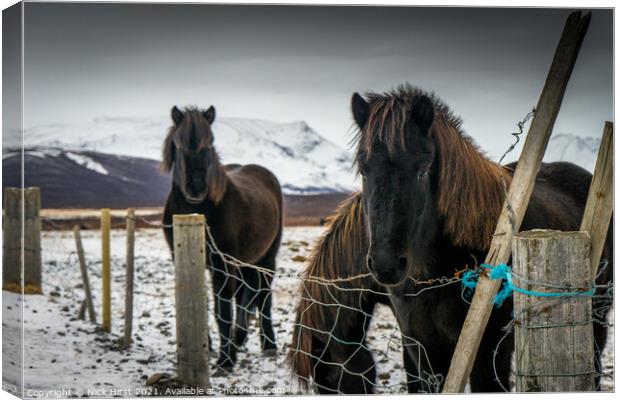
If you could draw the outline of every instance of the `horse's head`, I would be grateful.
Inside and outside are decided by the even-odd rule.
[[[388,286],[400,284],[408,275],[420,275],[426,273],[418,261],[424,259],[428,251],[426,246],[435,229],[435,218],[436,153],[431,131],[435,113],[433,103],[426,95],[415,93],[408,96],[392,94],[385,95],[369,94],[367,101],[355,92],[352,98],[352,110],[354,119],[359,129],[359,141],[356,153],[356,162],[363,181],[362,201],[367,223],[366,227],[370,243],[367,259],[368,268],[379,283]]]
[[[163,151],[163,166],[165,170],[173,170],[173,183],[177,185],[186,200],[190,203],[195,204],[202,203],[208,197],[217,203],[222,196],[225,182],[217,154],[213,145],[214,139],[211,126],[215,118],[215,109],[212,105],[206,111],[192,108],[182,111],[174,105],[171,111],[173,124],[164,142]]]

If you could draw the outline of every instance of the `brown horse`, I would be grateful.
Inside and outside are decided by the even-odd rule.
[[[364,226],[364,217],[360,201],[361,197],[358,192],[342,203],[336,213],[327,220],[327,231],[315,246],[301,283],[291,344],[288,356],[288,360],[301,386],[307,390],[311,383],[320,394],[373,394],[376,377],[375,361],[366,344],[366,336],[376,303],[390,305],[386,290],[370,276],[366,267],[365,255],[368,249],[368,243]],[[409,378],[414,376],[409,356],[404,352],[404,362]],[[338,280],[331,283],[325,280]]]
[[[417,340],[424,346],[428,359],[422,359],[414,352],[409,352],[421,372],[445,377],[469,304],[462,300],[460,285],[447,285],[412,296],[406,295],[416,291],[416,282],[451,275],[464,265],[475,267],[475,261],[485,259],[504,200],[504,183],[510,185],[512,169],[500,166],[486,158],[460,128],[461,121],[436,96],[407,85],[387,93],[368,93],[365,99],[356,92],[352,98],[353,117],[359,129],[356,162],[363,179],[362,201],[368,238],[367,265],[372,274],[388,291],[403,335]],[[542,164],[521,229],[547,228],[567,231],[579,229],[592,175],[574,164],[562,163]],[[501,328],[511,320],[512,301],[493,312],[476,358],[470,379],[472,391],[498,391],[509,386],[510,358],[513,345],[511,336],[498,349],[495,375],[493,365],[495,347],[504,333]],[[604,322],[594,324],[597,364],[600,372],[600,354],[606,342],[605,316],[612,300],[600,286],[597,292]],[[598,275],[597,285],[607,285],[612,279],[612,232],[610,227],[603,256],[610,264]],[[441,389],[428,387],[421,381],[416,391],[427,391]]]
[[[205,111],[193,108],[187,109],[183,112],[175,106],[172,110],[173,124],[163,144],[163,169],[173,172],[173,183],[164,209],[163,224],[170,225],[174,214],[200,213],[205,216],[217,246],[221,251],[249,264],[254,264],[271,271],[275,271],[276,255],[280,245],[282,229],[282,194],[278,180],[269,170],[257,165],[221,165],[213,143],[214,137],[211,129],[215,116],[214,106]],[[220,354],[217,364],[222,371],[230,371],[236,362],[236,351],[246,340],[249,314],[256,306],[259,310],[262,347],[265,352],[272,353],[277,349],[271,319],[271,291],[272,273],[248,267],[237,267],[226,262],[210,250],[206,256],[212,277],[216,318],[220,337]],[[232,303],[234,297],[236,301],[235,337],[232,341]],[[172,251],[172,228],[164,227],[165,237]]]

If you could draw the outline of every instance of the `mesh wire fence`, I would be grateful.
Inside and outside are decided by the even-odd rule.
[[[225,297],[234,299],[244,291],[249,290],[257,301],[263,291],[272,293],[271,313],[255,300],[245,307],[235,304],[229,322],[237,330],[242,330],[239,315],[243,312],[247,317],[247,340],[236,342],[232,333],[229,343],[219,333],[214,300],[223,294],[213,292],[212,273],[207,274],[212,383],[221,393],[272,394],[297,394],[312,391],[323,393],[373,392],[378,393],[404,393],[412,383],[431,392],[439,390],[445,376],[433,369],[434,360],[420,340],[402,334],[391,310],[389,296],[366,271],[355,271],[326,277],[314,274],[305,267],[316,256],[312,250],[325,234],[325,228],[287,228],[275,270],[246,263],[220,251],[207,225],[206,230],[209,268],[223,274],[233,283],[230,295]],[[148,362],[134,382],[144,385],[147,376],[158,371],[174,371],[176,359],[173,262],[160,229],[139,229],[136,236],[135,331],[134,343],[129,350],[116,350],[126,358],[137,357]],[[83,296],[72,231],[48,231],[43,233],[44,279],[47,291],[65,288],[76,304],[82,302]],[[124,230],[112,230],[113,336],[122,334],[124,279]],[[98,231],[83,231],[83,240],[100,322],[100,239]],[[461,284],[462,275],[472,269],[455,267],[453,275],[415,282],[416,291],[405,295],[413,297],[447,286],[454,286],[461,290],[461,301],[470,302],[471,294]],[[593,299],[593,323],[609,325],[607,317],[613,298],[613,284],[598,285]],[[608,348],[598,369],[603,389],[611,389],[613,361]],[[248,284],[240,270],[249,269],[269,277],[270,285],[263,287]],[[234,365],[232,372],[223,372],[218,366],[222,354],[218,350],[227,344],[236,350],[226,355]],[[407,362],[403,357],[405,349],[418,355],[430,368],[407,367]],[[520,319],[516,315],[503,329],[503,335],[497,343],[496,353]],[[271,318],[275,333],[273,340],[261,334],[263,318]],[[303,332],[308,333],[305,337],[318,338],[318,344],[309,344],[300,340]],[[510,381],[501,383],[506,391],[514,387],[514,366]],[[296,357],[309,362],[309,370],[295,365]],[[276,350],[264,352],[265,342],[271,343]],[[314,324],[317,314],[327,317]],[[560,302],[565,299],[550,299],[549,304]],[[604,260],[599,274],[608,267]],[[496,369],[495,358],[489,368]]]
[[[207,242],[210,268],[223,268],[218,271],[235,283],[231,298],[249,289],[257,299],[262,292],[273,292],[272,317],[275,333],[275,341],[261,334],[261,319],[270,316],[257,302],[244,308],[235,303],[235,311],[227,322],[239,331],[237,316],[243,311],[248,315],[247,338],[243,343],[235,342],[233,333],[229,343],[222,343],[218,328],[214,299],[221,295],[213,291],[211,274],[207,274],[209,325],[212,342],[211,363],[212,381],[222,392],[268,394],[270,388],[279,388],[272,394],[301,393],[310,390],[326,393],[347,393],[351,391],[373,391],[379,393],[406,393],[408,384],[416,383],[430,391],[438,391],[445,376],[433,372],[433,361],[424,345],[414,337],[403,336],[392,314],[387,293],[375,284],[368,272],[362,272],[329,278],[309,274],[303,265],[312,259],[312,241],[323,234],[323,228],[295,229],[284,240],[282,253],[275,270],[242,262],[220,251],[207,226]],[[136,247],[136,278],[137,326],[151,307],[162,320],[151,325],[156,331],[155,335],[165,335],[167,351],[159,359],[159,365],[169,365],[168,369],[174,369],[175,358],[174,323],[174,283],[173,264],[160,230],[139,229]],[[45,234],[44,249],[46,263],[77,270],[77,256],[71,247],[73,238],[71,232]],[[593,323],[609,324],[606,317],[613,297],[613,285],[609,283],[598,286],[593,299]],[[452,285],[461,286],[462,274],[469,269],[455,269],[453,275],[416,282],[417,291],[405,295],[415,297],[439,288]],[[98,233],[91,231],[85,234],[86,250],[96,298],[99,288]],[[273,284],[258,289],[247,284],[239,270],[251,269],[269,276]],[[303,330],[323,339],[322,352],[308,351],[302,342],[292,337]],[[223,373],[218,366],[218,349],[227,344],[236,349],[235,355],[225,354],[235,365],[231,373]],[[430,366],[430,371],[407,367],[402,355],[405,348],[413,351]],[[82,296],[79,284],[75,284],[76,274],[57,277],[59,287],[71,287],[77,300]],[[123,255],[118,253],[113,259],[113,278],[116,285],[123,285]],[[297,354],[309,360],[311,369],[297,376],[292,362]],[[316,313],[334,318],[313,325],[312,318],[304,318],[305,313]],[[113,231],[113,249],[122,250],[123,231]],[[600,370],[603,384],[611,380],[610,365],[603,365]],[[116,314],[122,313],[122,289],[112,296],[117,303]],[[517,317],[504,328],[505,333],[496,346],[510,336]],[[264,353],[264,342],[269,340],[277,350]],[[461,301],[468,302],[471,296],[463,286]],[[357,323],[357,331],[351,332],[340,327]],[[322,296],[317,296],[317,288],[321,288]],[[136,335],[145,335],[139,328]],[[504,384],[506,390],[510,390],[510,384]],[[495,363],[488,368],[496,369]]]

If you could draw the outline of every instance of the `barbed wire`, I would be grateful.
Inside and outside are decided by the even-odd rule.
[[[525,115],[523,119],[516,123],[518,131],[512,132],[511,135],[514,139],[513,143],[506,150],[499,159],[498,164],[501,165],[507,155],[511,153],[515,149],[521,138],[524,132],[524,128],[526,123],[533,117],[536,111],[535,107]]]
[[[499,172],[505,199],[508,199],[508,186],[504,175],[502,163],[507,155],[511,153],[515,149],[523,134],[525,125],[534,115],[536,112],[535,106],[531,111],[526,114],[523,119],[516,124],[518,129],[517,131],[511,133],[514,139],[513,143],[508,148],[502,155],[498,161],[498,165],[500,168],[500,174]],[[510,202],[506,202],[506,207],[509,214],[508,217],[513,233],[516,233],[516,222],[515,213],[512,205]]]

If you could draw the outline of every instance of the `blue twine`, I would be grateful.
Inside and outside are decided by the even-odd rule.
[[[530,296],[543,297],[566,297],[591,296],[595,294],[595,286],[588,291],[574,292],[543,292],[528,290],[515,286],[513,279],[513,274],[510,267],[503,263],[496,266],[485,264],[480,265],[489,271],[488,275],[490,279],[498,280],[504,280],[501,290],[497,294],[494,300],[494,304],[499,308],[507,298],[511,296],[514,291]],[[478,283],[479,273],[473,270],[468,270],[463,275],[461,279],[462,284],[466,289],[469,295],[474,290]]]

